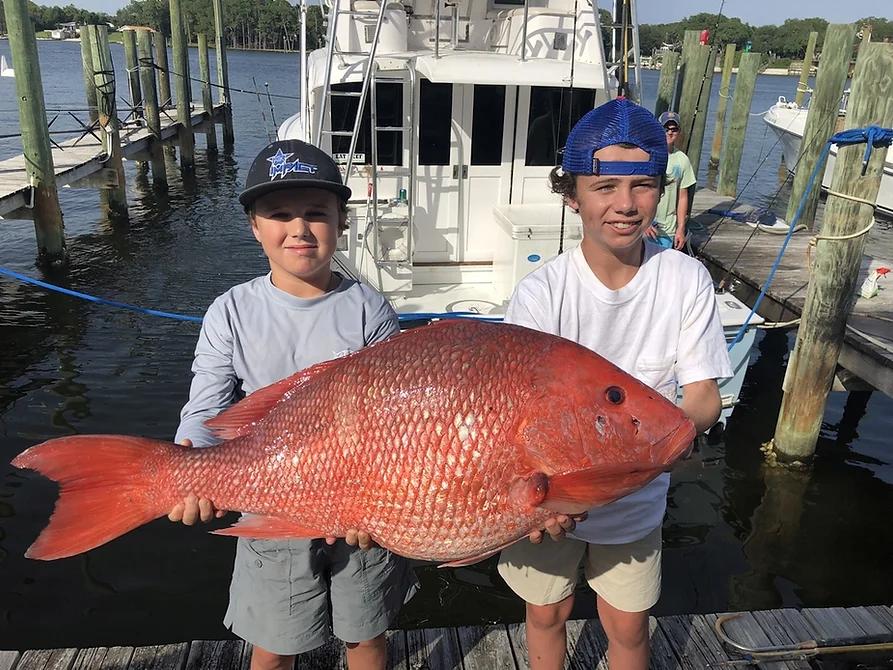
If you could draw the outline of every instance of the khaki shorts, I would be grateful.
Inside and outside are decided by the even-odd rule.
[[[528,603],[539,605],[553,604],[562,601],[573,593],[577,583],[579,566],[583,561],[586,581],[594,591],[611,606],[624,612],[640,612],[648,610],[657,602],[661,589],[661,527],[659,526],[643,538],[631,543],[617,545],[595,544],[567,537],[559,541],[553,541],[546,537],[541,544],[532,544],[525,538],[502,551],[498,565],[499,573],[514,592]]]

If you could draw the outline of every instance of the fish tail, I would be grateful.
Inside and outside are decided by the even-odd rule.
[[[162,459],[166,461],[174,457],[178,446],[157,440],[115,435],[78,435],[50,440],[28,449],[11,462],[16,467],[34,470],[59,484],[59,496],[48,524],[25,554],[31,559],[50,560],[71,556],[99,546],[167,512],[172,506],[154,482],[140,474],[147,460]]]

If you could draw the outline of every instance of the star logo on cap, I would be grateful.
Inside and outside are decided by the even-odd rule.
[[[283,177],[290,172],[299,173],[313,174],[317,172],[318,166],[301,162],[299,159],[294,161],[288,160],[295,154],[283,152],[280,147],[274,155],[266,159],[271,165],[269,175],[271,181],[279,177]]]

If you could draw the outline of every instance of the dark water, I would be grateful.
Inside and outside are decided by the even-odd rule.
[[[48,563],[25,560],[22,554],[46,522],[56,493],[52,484],[1,465],[35,442],[72,433],[121,432],[170,439],[186,394],[197,326],[98,306],[4,279],[0,281],[0,648],[154,643],[226,636],[222,625],[233,551],[233,541],[160,520],[85,555]],[[814,470],[808,475],[765,469],[758,447],[773,435],[784,367],[792,339],[778,332],[759,337],[739,406],[721,440],[705,446],[675,472],[665,530],[664,590],[657,614],[787,606],[857,605],[893,602],[891,511],[893,507],[893,404],[886,396],[830,397]],[[236,148],[231,156],[207,157],[199,135],[195,178],[182,181],[172,163],[170,192],[163,196],[152,192],[134,164],[127,164],[130,223],[114,225],[102,217],[96,191],[61,191],[72,267],[66,276],[42,275],[51,281],[116,300],[187,314],[199,314],[224,289],[265,271],[264,261],[235,200],[249,161],[267,138],[271,110],[252,95],[235,96]],[[456,570],[418,569],[424,590],[401,614],[408,627],[520,620],[523,608],[498,579],[492,561]],[[40,49],[48,106],[82,106],[78,43],[42,43]],[[293,94],[298,86],[295,56],[237,52],[229,54],[232,86],[250,88],[269,80],[273,92]],[[0,266],[37,276],[33,228],[29,222],[0,222]],[[749,128],[742,184],[774,141],[755,116]],[[760,77],[753,107],[755,113],[795,90],[793,77]],[[769,201],[778,186],[778,148],[752,182],[750,200]],[[0,78],[0,135],[17,129],[12,80]],[[592,616],[593,600],[582,590],[575,616]],[[295,103],[277,99],[275,114],[280,122]],[[17,142],[0,141],[0,157],[19,152]],[[656,73],[648,74],[652,102]],[[121,50],[112,47],[120,71]],[[8,44],[0,40],[0,53],[8,54]]]

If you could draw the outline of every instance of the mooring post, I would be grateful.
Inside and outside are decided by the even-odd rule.
[[[720,158],[724,133],[727,105],[730,98],[730,85],[736,50],[736,43],[726,45],[725,50],[716,119],[713,139],[712,140],[710,160],[710,165],[718,165]]]
[[[102,143],[107,156],[106,165],[113,170],[115,177],[105,191],[109,214],[114,217],[127,217],[126,184],[120,142],[120,123],[117,116],[114,69],[109,45],[106,25],[88,26],[94,60],[94,78],[97,90],[97,96]]]
[[[863,163],[867,145],[863,143],[838,148],[833,178],[823,219],[821,235],[817,236],[814,265],[795,345],[788,364],[783,398],[774,439],[774,449],[780,461],[805,461],[813,455],[821,426],[825,405],[844,338],[850,302],[856,288],[868,229],[873,221],[874,207],[863,202],[876,203],[882,176],[886,147],[875,148],[867,162]],[[853,78],[846,120],[846,129],[878,125],[885,128],[893,127],[893,44],[878,43],[863,46],[858,57]],[[819,189],[820,174],[814,188]]]
[[[133,29],[122,30],[122,35],[126,68],[128,75],[128,80],[133,118],[143,118],[143,113],[142,105],[143,104],[139,72],[139,67],[137,55],[136,33]]]
[[[673,101],[677,77],[677,72],[679,61],[679,54],[676,52],[667,52],[662,58],[660,75],[657,92],[657,97],[654,110],[655,116],[659,117],[660,114],[670,109],[670,106]]]
[[[224,147],[232,148],[234,141],[234,134],[232,118],[232,102],[230,93],[224,29],[224,20],[222,4],[222,0],[212,0],[215,23],[215,41],[217,72],[219,91],[219,102],[224,105],[223,116],[223,131]]]
[[[176,91],[176,101],[181,170],[188,171],[194,169],[194,138],[191,115],[191,83],[189,71],[188,49],[180,0],[169,0],[169,5],[171,21],[174,86]]]
[[[53,159],[51,148],[35,33],[28,12],[27,0],[4,0],[4,12],[14,70],[21,131],[21,139],[27,175],[31,186],[30,195],[33,199],[32,209],[39,259],[50,264],[65,262],[66,253],[63,220],[57,192]]]
[[[717,191],[721,195],[733,197],[737,195],[737,185],[747,126],[753,94],[762,54],[753,52],[741,54],[733,96],[729,125],[721,157]]]
[[[823,145],[834,132],[842,94],[845,86],[855,38],[855,26],[851,24],[830,24],[825,35],[820,63],[816,77],[815,90],[810,101],[808,114],[797,160],[795,173],[786,215],[786,221],[792,221],[807,187],[807,183],[817,161]],[[813,228],[821,188],[815,188],[809,193],[799,221],[809,228]],[[789,165],[788,169],[794,169],[794,165]]]
[[[795,96],[795,102],[797,106],[801,106],[806,92],[808,88],[808,83],[815,54],[815,49],[819,32],[811,31],[809,35],[802,68]]]
[[[690,161],[695,175],[698,174],[714,71],[715,65],[715,51],[711,46],[698,45],[692,55],[684,84],[683,93],[679,111],[682,122],[682,149],[687,155]]]
[[[159,109],[163,110],[172,106],[172,99],[166,37],[163,32],[159,31],[153,37],[155,57],[155,62],[158,69],[158,87]]]
[[[145,118],[148,130],[152,136],[149,144],[150,162],[152,167],[153,183],[157,186],[163,187],[167,185],[167,178],[162,147],[160,117],[156,85],[156,77],[151,42],[152,34],[149,29],[142,28],[137,30],[137,47],[141,85],[143,93],[143,105]]]
[[[82,60],[82,66],[87,106],[89,116],[91,123],[95,123],[98,117],[97,96],[93,72],[95,71],[90,39],[87,34],[87,26],[82,26],[80,32],[80,41]]]
[[[205,34],[201,33],[197,35],[198,45],[198,50],[202,97],[204,110],[207,116],[207,120],[205,124],[206,132],[206,145],[209,152],[217,152],[216,126],[214,119],[214,113],[211,89],[209,59],[207,38]]]
[[[679,64],[679,68],[673,101],[669,108],[675,111],[680,109],[683,86],[689,70],[689,61],[692,54],[699,45],[700,31],[686,30],[684,34]]]

